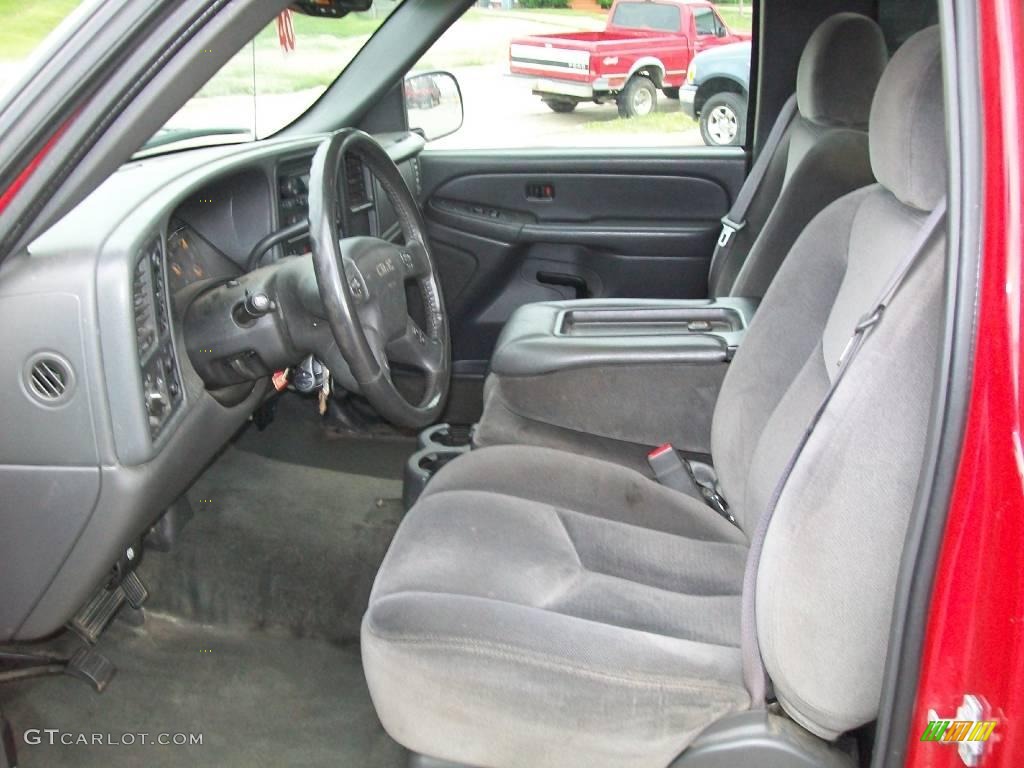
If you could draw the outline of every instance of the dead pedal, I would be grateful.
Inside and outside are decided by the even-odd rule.
[[[71,621],[70,626],[85,641],[94,645],[104,630],[125,602],[138,610],[148,597],[148,590],[134,571],[127,574],[121,582],[113,588],[101,587]]]
[[[78,649],[67,663],[65,673],[90,683],[99,694],[104,690],[116,672],[116,668],[111,661],[94,649],[85,647]]]

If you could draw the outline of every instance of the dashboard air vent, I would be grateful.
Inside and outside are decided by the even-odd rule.
[[[36,399],[45,404],[52,405],[62,402],[69,396],[73,385],[73,378],[69,364],[51,354],[38,355],[30,361],[26,371],[26,383],[29,390]]]
[[[363,162],[359,157],[353,154],[347,154],[345,158],[345,172],[347,184],[347,201],[350,209],[355,209],[368,204],[370,200],[367,189],[366,177]]]

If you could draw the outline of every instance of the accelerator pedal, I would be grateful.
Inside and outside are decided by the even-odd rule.
[[[133,608],[140,609],[148,596],[148,591],[136,572],[132,571],[123,578],[120,583],[113,587],[105,586],[100,588],[71,621],[70,626],[82,639],[92,645],[96,643],[104,630],[120,608],[126,601]]]

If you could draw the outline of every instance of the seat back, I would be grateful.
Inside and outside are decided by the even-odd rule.
[[[888,58],[883,32],[873,20],[855,13],[840,13],[827,18],[810,37],[801,56],[797,78],[797,112],[778,146],[762,179],[749,178],[747,183],[759,183],[746,215],[745,227],[733,235],[732,243],[716,255],[709,276],[709,296],[762,297],[794,241],[814,215],[843,195],[873,182],[866,132],[872,98]]]
[[[877,710],[898,565],[921,466],[939,355],[945,240],[922,257],[844,378],[794,468],[777,505],[762,550],[755,592],[757,639],[779,701],[795,721],[828,738],[873,719]],[[859,318],[871,308],[928,215],[944,195],[947,170],[939,37],[936,27],[916,34],[897,52],[882,79],[871,110],[870,157],[879,183],[852,193],[831,204],[810,223],[791,249],[724,381],[712,424],[712,448],[722,489],[745,531],[751,534],[807,424],[838,371],[839,360]]]

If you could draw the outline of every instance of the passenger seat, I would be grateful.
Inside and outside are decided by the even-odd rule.
[[[777,145],[762,148],[771,155],[759,158],[736,199],[751,201],[741,213],[735,206],[724,221],[737,217],[731,226],[726,224],[712,260],[709,276],[709,296],[762,297],[796,238],[815,215],[841,196],[875,182],[869,159],[867,128],[872,99],[889,56],[882,31],[873,20],[856,13],[839,13],[824,21],[809,38],[799,62],[796,92],[779,115],[771,133],[780,135]]]
[[[855,13],[839,13],[827,19],[812,34],[799,60],[795,106],[783,111],[773,132],[780,137],[773,151],[758,160],[738,199],[750,199],[742,224],[716,252],[710,272],[710,296],[761,299],[796,240],[812,219],[832,202],[875,181],[870,162],[867,128],[873,97],[888,58],[883,32],[873,20]],[[474,432],[474,447],[519,444],[549,447],[618,463],[650,476],[647,451],[666,440],[666,429],[653,434],[638,434],[634,411],[627,407],[612,412],[587,395],[586,368],[575,367],[580,386],[561,388],[554,377],[546,377],[559,392],[540,398],[533,383],[492,370],[485,383],[483,415]],[[723,373],[707,366],[692,370],[695,398],[666,393],[665,400],[645,402],[651,422],[687,426],[690,444],[680,448],[698,456],[710,453],[707,440],[711,413]],[[535,333],[538,305],[526,305],[510,317],[495,350]],[[608,303],[607,298],[569,302],[545,302],[543,306],[552,311]],[[612,380],[597,366],[591,370],[605,388]],[[614,300],[617,307],[629,304],[628,300]],[[670,376],[663,383],[671,390]]]

